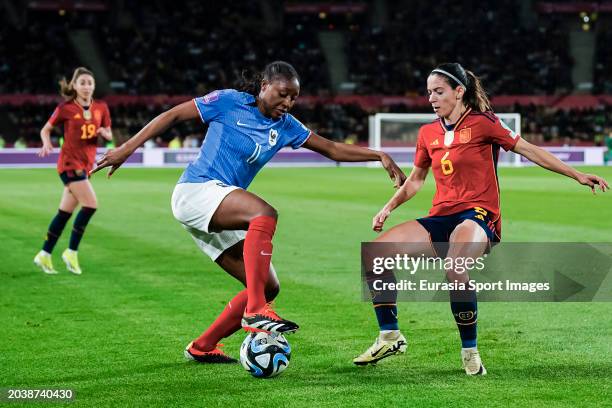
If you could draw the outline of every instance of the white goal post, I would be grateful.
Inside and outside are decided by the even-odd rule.
[[[369,117],[369,147],[376,150],[382,150],[389,154],[401,165],[412,165],[414,160],[415,148],[419,128],[424,124],[432,122],[438,117],[434,114],[414,113],[378,113]],[[497,115],[514,133],[521,134],[521,115],[517,113],[498,113]],[[499,165],[508,165],[521,166],[520,156],[512,152],[506,152],[501,149],[498,161]]]

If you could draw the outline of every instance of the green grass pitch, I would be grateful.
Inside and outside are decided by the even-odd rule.
[[[79,249],[83,276],[74,276],[65,270],[59,256],[68,243],[68,226],[53,256],[59,275],[46,276],[31,264],[60,198],[61,183],[54,170],[0,170],[0,251],[0,387],[37,388],[47,387],[75,389],[76,401],[71,406],[111,407],[122,406],[407,406],[602,406],[610,403],[612,378],[612,303],[485,303],[480,305],[479,347],[490,375],[482,378],[467,378],[460,368],[458,335],[447,303],[400,303],[400,323],[409,341],[408,353],[368,368],[352,366],[351,359],[370,345],[378,333],[371,307],[360,300],[359,242],[372,240],[371,218],[394,192],[384,170],[363,168],[322,168],[314,169],[265,169],[250,189],[276,207],[280,214],[273,259],[282,285],[277,304],[278,312],[300,323],[302,330],[288,338],[294,350],[289,368],[278,379],[253,380],[240,366],[206,366],[183,360],[183,347],[203,330],[241,287],[201,253],[171,214],[169,200],[181,169],[122,169],[108,181],[101,173],[93,179],[100,206]],[[505,241],[612,241],[612,193],[594,195],[571,180],[536,168],[500,169]],[[389,225],[426,214],[434,189],[431,175],[424,189],[411,201],[392,214]],[[225,349],[235,357],[245,334],[241,332],[225,340]],[[593,168],[587,170],[612,179],[612,168]]]

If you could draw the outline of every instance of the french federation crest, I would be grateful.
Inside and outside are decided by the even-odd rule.
[[[275,146],[277,142],[278,138],[278,131],[274,129],[270,129],[269,134],[269,145],[271,146]]]

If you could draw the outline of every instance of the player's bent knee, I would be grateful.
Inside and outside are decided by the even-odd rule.
[[[267,215],[275,219],[276,220],[278,220],[278,213],[276,209],[270,206],[269,206],[267,210]]]
[[[271,206],[267,205],[260,208],[257,212],[256,210],[255,214],[251,217],[254,218],[262,216],[265,216],[273,218],[278,221],[278,213],[276,209]]]

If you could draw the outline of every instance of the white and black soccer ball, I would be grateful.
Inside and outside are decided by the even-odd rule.
[[[249,373],[255,377],[262,378],[274,377],[284,371],[288,366],[291,354],[291,348],[288,342],[282,334],[272,333],[258,332],[256,333],[249,333],[242,343],[240,350],[240,361],[242,365]]]

